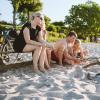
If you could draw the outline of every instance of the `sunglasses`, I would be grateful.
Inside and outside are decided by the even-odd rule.
[[[39,17],[42,21],[43,19],[43,18],[39,16],[36,17]]]

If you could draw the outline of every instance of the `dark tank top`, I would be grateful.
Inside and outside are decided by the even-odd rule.
[[[29,29],[30,37],[31,40],[37,41],[37,37],[40,30],[41,30],[39,26],[35,27],[37,28],[35,29],[31,27],[31,23],[28,22],[24,24],[20,32],[20,33],[16,38],[13,44],[13,49],[14,47],[15,52],[22,52],[26,44],[24,37],[23,30],[27,27]]]

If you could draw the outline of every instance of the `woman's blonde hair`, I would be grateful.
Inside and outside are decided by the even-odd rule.
[[[81,41],[78,39],[76,39],[75,42],[76,45],[78,43],[81,44]]]

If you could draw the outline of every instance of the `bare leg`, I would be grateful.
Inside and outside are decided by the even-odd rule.
[[[45,72],[44,64],[46,55],[46,48],[44,46],[41,51],[39,62],[39,67],[40,71]]]
[[[38,49],[37,47],[33,54],[33,59],[34,71],[37,71],[38,69],[38,64],[39,58],[41,53],[42,47],[38,47]]]
[[[42,48],[43,47],[39,47],[31,45],[26,45],[23,50],[23,52],[32,52],[33,62],[33,67],[34,65],[33,69],[34,71],[38,71],[38,62]]]
[[[48,60],[47,54],[46,52],[45,58],[45,62],[44,62],[46,66],[47,69],[51,68],[50,67]]]
[[[51,49],[46,48],[48,49],[46,51],[47,55],[47,59],[49,64],[50,64],[51,58]]]

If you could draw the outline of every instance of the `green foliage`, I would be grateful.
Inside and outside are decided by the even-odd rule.
[[[61,33],[67,34],[69,30],[68,29],[67,27],[63,26],[59,27],[61,28],[60,30],[60,34]]]
[[[34,12],[42,10],[42,2],[39,1],[41,0],[20,0],[19,4],[18,5],[18,9],[17,10],[19,13],[24,12],[24,14],[27,14],[27,17],[29,21],[29,12]]]
[[[0,24],[12,25],[12,23],[9,23],[5,21],[0,21]]]
[[[63,34],[59,33],[61,34],[54,32],[48,32],[47,41],[50,42],[54,42],[60,39],[65,37],[65,34],[61,33]]]
[[[49,26],[51,19],[47,16],[45,14],[44,18],[46,26],[46,28]]]
[[[85,33],[86,34],[99,33],[100,31],[100,6],[97,4],[93,2],[86,2],[85,4],[73,5],[69,12],[70,12],[70,15],[65,17],[65,22],[69,27],[70,30],[74,30],[78,33],[82,33],[81,34],[83,37]]]
[[[51,31],[59,33],[65,33],[65,35],[68,31],[68,29],[64,24],[64,22],[55,22],[53,23],[49,23],[48,27],[47,28],[48,31]]]
[[[27,20],[27,14],[26,16],[23,12],[19,14],[18,13],[18,17],[21,25],[25,23]]]
[[[53,22],[52,24],[56,26],[64,26],[64,22],[60,21],[58,22]]]
[[[50,24],[47,28],[48,31],[51,31],[56,32],[57,31],[56,26],[55,26],[52,24]]]
[[[25,22],[26,18],[28,22],[29,18],[29,16],[30,12],[34,12],[42,10],[42,2],[39,1],[41,0],[7,0],[10,1],[11,5],[12,3],[13,11],[13,26],[16,27],[16,15],[17,13],[20,20],[21,22],[22,20],[22,24],[24,20]],[[27,17],[26,16],[27,14]],[[25,17],[25,18],[24,19],[24,17]]]
[[[58,22],[54,22],[52,23],[55,27],[56,25],[56,29],[58,33],[65,33],[65,35],[68,30],[67,27],[66,27],[64,22],[60,21]]]
[[[53,32],[49,32],[49,36],[55,37],[59,37],[59,33]]]
[[[56,26],[56,29],[59,34],[61,31],[61,26]]]
[[[0,30],[1,30],[5,31],[3,30],[8,30],[14,27],[13,26],[12,24],[1,24],[0,22]],[[20,30],[22,26],[17,25],[16,28],[16,30]]]
[[[0,29],[3,30],[7,30],[13,27],[12,25],[2,24],[0,24]]]
[[[0,24],[0,30],[5,30],[5,27]]]
[[[65,38],[67,36],[65,34],[61,33],[59,34],[59,38]]]

